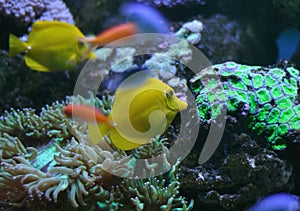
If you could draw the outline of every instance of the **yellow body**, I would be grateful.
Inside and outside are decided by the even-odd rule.
[[[86,59],[95,58],[95,55],[90,51],[89,51],[87,46],[79,41],[79,38],[83,38],[84,36],[80,30],[75,26],[67,23],[56,21],[39,21],[35,22],[29,35],[27,43],[21,41],[14,35],[10,34],[9,48],[9,56],[11,57],[17,54],[25,52],[25,62],[28,67],[34,70],[45,72],[65,70],[73,69],[78,63]]]
[[[173,89],[166,84],[159,80],[154,78],[148,78],[140,87],[120,88],[116,91],[114,103],[109,117],[114,126],[108,126],[102,122],[97,125],[89,124],[89,133],[92,143],[97,144],[102,139],[104,135],[108,135],[113,144],[118,148],[122,150],[130,150],[138,147],[150,141],[150,138],[163,133],[172,122],[177,113],[182,110],[186,109],[187,103],[176,97]]]

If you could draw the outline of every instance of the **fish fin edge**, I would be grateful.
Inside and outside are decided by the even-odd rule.
[[[25,58],[25,62],[26,64],[30,69],[42,72],[50,72],[50,69],[43,65],[39,63],[35,60],[31,58],[26,55]]]

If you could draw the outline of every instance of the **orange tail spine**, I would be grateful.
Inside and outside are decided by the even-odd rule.
[[[85,105],[74,104],[70,104],[66,106],[65,106],[63,110],[64,113],[69,117],[77,117],[81,119],[90,123],[104,123],[108,125],[108,126],[112,126],[112,124],[108,116],[107,116],[100,110],[94,107]]]

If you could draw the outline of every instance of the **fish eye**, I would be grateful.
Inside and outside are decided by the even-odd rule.
[[[84,42],[83,42],[79,40],[78,41],[78,46],[81,47],[84,45]]]
[[[167,90],[169,91],[165,91],[164,93],[167,98],[172,98],[174,95],[174,91],[172,90]]]
[[[172,97],[174,96],[174,91],[172,90],[170,90],[168,94],[171,98]]]

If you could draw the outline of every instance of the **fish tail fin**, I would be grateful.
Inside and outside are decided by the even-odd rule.
[[[29,49],[30,46],[26,43],[20,40],[19,38],[12,34],[10,34],[9,37],[9,57],[12,57]]]

